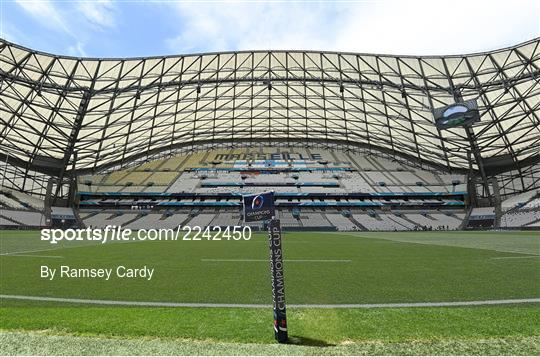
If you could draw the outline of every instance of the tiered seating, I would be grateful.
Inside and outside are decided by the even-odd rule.
[[[84,175],[78,177],[78,189],[79,191],[90,192],[95,192],[104,179],[105,179],[106,175]]]
[[[154,186],[163,186],[167,187],[168,186],[175,180],[179,173],[175,172],[155,172],[149,176],[145,181],[144,183],[148,185],[149,183],[153,183]]]
[[[380,157],[373,155],[372,155],[367,158],[377,163],[380,169],[392,171],[396,171],[403,170],[404,168],[399,162]]]
[[[79,191],[119,192],[119,195],[81,195],[83,199],[81,207],[95,207],[119,210],[137,209],[168,210],[179,207],[201,207],[201,213],[190,219],[189,225],[228,225],[238,223],[239,217],[229,211],[234,205],[237,210],[241,206],[238,194],[251,194],[272,191],[277,192],[278,214],[286,226],[295,228],[308,227],[335,226],[344,230],[356,230],[354,217],[358,214],[369,229],[404,230],[420,225],[434,227],[441,225],[452,227],[458,226],[461,222],[459,218],[431,213],[422,218],[416,217],[418,221],[394,214],[383,213],[370,217],[363,211],[354,215],[352,220],[341,215],[337,209],[360,209],[355,207],[370,207],[379,212],[381,206],[391,206],[391,210],[424,207],[428,210],[434,206],[463,205],[462,196],[446,197],[438,195],[454,190],[465,191],[465,175],[439,174],[375,155],[312,148],[256,147],[250,148],[208,150],[151,161],[132,168],[100,176],[80,177],[79,182]],[[169,217],[144,215],[138,211],[126,221],[136,228],[138,224],[163,225]],[[110,214],[104,211],[95,217],[87,217],[108,224],[116,224],[125,214],[116,217],[101,217],[100,214]],[[297,204],[301,211],[299,219],[292,216],[291,207]],[[234,193],[221,198],[208,196],[208,194]],[[423,193],[415,196],[397,195],[399,193]],[[359,193],[378,193],[372,196],[356,195]],[[324,214],[318,211],[320,206],[325,206]],[[93,185],[86,185],[80,181],[91,181]],[[153,192],[166,194],[160,195],[147,194]],[[93,201],[98,205],[84,204]],[[385,193],[391,193],[385,197],[380,196]]]
[[[176,213],[169,216],[161,214],[149,213],[150,214],[143,215],[138,219],[128,224],[124,227],[135,230],[142,229],[161,229],[159,228],[168,229],[176,229],[180,225],[188,218],[189,214],[187,213]]]
[[[392,214],[378,214],[377,217],[373,217],[367,214],[359,214],[355,213],[353,216],[357,221],[369,230],[376,231],[395,231],[410,230],[414,229],[415,225],[407,221],[400,217],[396,216]]]
[[[349,231],[358,230],[358,228],[351,220],[346,217],[344,217],[341,213],[337,212],[338,213],[325,213],[325,215],[329,222],[334,226],[340,231]]]
[[[95,192],[118,192],[122,191],[125,187],[126,186],[107,185],[103,185],[101,186],[97,186],[94,191]]]
[[[523,209],[533,209],[540,208],[540,198],[536,198],[530,201],[521,208]]]
[[[201,159],[205,156],[206,152],[197,152],[190,155],[177,170],[183,169],[187,169],[195,167],[200,167],[201,165]]]
[[[416,175],[410,172],[406,171],[388,171],[386,176],[390,176],[392,179],[391,183],[395,184],[399,184],[412,185],[410,186],[416,185],[416,183],[421,181]]]
[[[240,213],[238,212],[221,212],[217,214],[217,215],[214,219],[211,224],[213,226],[231,226],[238,225],[241,219]]]
[[[35,197],[22,192],[20,192],[15,190],[7,189],[9,193],[26,207],[29,207],[38,210],[43,210],[44,208],[44,201]],[[2,190],[7,190],[3,188]]]
[[[320,213],[316,212],[304,212],[304,210],[301,214],[301,218],[302,226],[307,227],[319,227],[332,226],[328,220]]]
[[[109,225],[113,226],[123,226],[127,222],[134,219],[139,214],[135,213],[124,213],[118,214],[104,213],[100,213],[84,219],[83,218],[84,223],[88,226],[96,228],[104,228]]]
[[[273,183],[282,183],[286,182],[289,183],[293,183],[296,181],[291,177],[287,177],[286,175],[282,174],[264,174],[262,175],[250,176],[243,180],[247,183],[266,184],[270,185]]]
[[[301,186],[300,188],[299,186],[300,192],[307,193],[343,193],[347,192],[345,190],[340,188],[326,187],[306,186]],[[289,188],[289,192],[293,192],[297,190],[293,187]]]
[[[114,185],[129,173],[128,171],[122,170],[120,171],[114,171],[105,176],[103,179],[100,183],[100,185]]]
[[[11,228],[16,227],[21,225],[12,221],[8,220],[5,218],[1,216],[0,217],[0,226],[3,227],[7,227]]]
[[[145,163],[139,166],[138,167],[139,170],[146,171],[146,170],[151,171],[157,171],[159,168],[165,161],[166,160],[162,159],[160,160],[153,160]]]
[[[348,192],[357,192],[364,193],[373,192],[372,188],[360,175],[356,174],[347,174],[340,179],[341,183]]]
[[[222,169],[237,167],[235,162],[243,161],[246,169],[254,169],[255,166],[248,167],[247,162],[261,162],[264,170],[266,161],[276,163],[270,167],[288,169],[288,164],[294,162],[302,162],[304,168],[311,167],[314,172],[300,171],[294,173],[286,172],[271,174],[248,175],[243,182],[260,184],[270,187],[272,182],[322,182],[341,182],[341,188],[323,188],[322,193],[364,192],[436,192],[465,191],[464,175],[443,174],[439,175],[429,171],[408,167],[401,163],[374,155],[367,155],[327,150],[296,148],[276,148],[260,147],[256,148],[222,149],[196,152],[189,155],[177,156],[148,162],[134,168],[115,172],[102,176],[97,175],[81,177],[78,188],[82,191],[90,191],[107,192],[111,191],[128,192],[163,192],[167,186],[173,186],[167,192],[193,192],[199,183],[187,181],[186,176],[176,177],[183,169],[196,170],[208,176],[204,182],[209,184],[223,182],[242,182],[240,171],[227,172]],[[315,171],[315,167],[325,170],[337,165],[351,165],[361,172],[339,172],[339,181],[334,176],[335,172]],[[236,188],[221,188],[205,187],[195,191],[205,193],[238,192]],[[301,188],[299,192],[316,193],[318,189],[308,188]],[[461,182],[457,187],[451,183],[457,180]],[[275,192],[291,192],[276,188]],[[191,176],[194,180],[202,181],[196,176]],[[222,171],[211,171],[217,167]],[[328,162],[319,163],[320,159]],[[93,182],[86,186],[85,182]]]
[[[415,175],[426,185],[434,185],[442,183],[442,181],[433,173],[428,171],[422,170],[415,170]]]
[[[405,217],[423,227],[427,227],[433,229],[439,229],[442,227],[452,230],[458,229],[462,223],[465,215],[463,214],[459,214],[454,217],[445,214],[437,213],[419,214],[421,213],[411,213],[409,214],[405,214]]]
[[[357,170],[361,171],[365,171],[378,170],[378,166],[377,168],[372,162],[368,160],[367,156],[351,154],[352,153],[347,153],[348,161],[349,161],[354,165]]]
[[[458,181],[461,183],[465,183],[465,176],[460,174],[437,174],[442,182],[447,185],[451,185],[453,181]]]
[[[165,171],[179,171],[181,167],[179,166],[183,163],[182,162],[186,160],[186,156],[184,155],[178,156],[173,156],[167,159],[162,160],[163,162],[159,167],[160,170]]]
[[[502,208],[503,212],[517,207],[521,207],[524,205],[534,197],[539,194],[540,194],[540,190],[533,190],[526,192],[516,195],[510,197],[505,200],[501,203]]]
[[[291,212],[286,210],[278,212],[278,216],[283,227],[300,227],[301,225],[300,221],[298,219],[294,218]]]
[[[15,200],[11,198],[6,196],[4,193],[0,193],[0,202],[3,206],[11,208],[20,209],[25,209],[25,205],[24,207],[22,204]]]
[[[376,185],[380,182],[382,182],[388,185],[395,185],[395,184],[390,178],[386,176],[383,172],[374,171],[372,172],[365,172],[364,174],[371,182],[371,183]]]
[[[521,227],[530,225],[531,223],[535,223],[540,220],[540,210],[522,211],[519,210],[514,212],[509,212],[505,214],[501,217],[501,227]]]
[[[332,177],[332,175],[328,173],[324,172],[316,171],[318,172],[300,172],[296,174],[298,177],[298,182],[314,182],[329,183],[333,183],[337,182],[336,178]],[[295,180],[291,178],[294,182]]]
[[[327,160],[332,161],[334,160],[331,160],[335,157],[336,158],[338,163],[343,164],[350,164],[351,162],[350,158],[349,158],[345,152],[333,150],[330,150],[329,153],[331,156],[331,158]]]
[[[216,212],[211,212],[213,213],[201,213],[191,219],[187,224],[188,226],[192,227],[196,226],[203,227],[209,226],[213,219],[216,217]]]
[[[467,192],[467,185],[465,184],[456,184],[458,185],[446,186],[449,193],[450,192]]]
[[[173,192],[177,193],[186,192],[192,192],[199,183],[200,179],[191,173],[184,173],[178,177],[174,183],[167,189],[167,192]]]
[[[40,212],[22,211],[2,209],[1,211],[1,215],[15,221],[20,223],[24,226],[29,226],[36,227],[45,226],[46,224],[45,216]]]
[[[134,171],[130,172],[126,175],[122,176],[122,178],[116,182],[115,181],[115,185],[125,185],[129,184],[136,185],[143,185],[143,184],[152,174],[151,172],[137,171]]]
[[[119,192],[144,192],[146,188],[149,188],[146,186],[126,186],[121,189],[120,188]],[[164,192],[162,191],[154,191],[154,188],[156,187],[152,187],[152,191],[157,192]]]

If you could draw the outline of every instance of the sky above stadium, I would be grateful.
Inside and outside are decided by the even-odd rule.
[[[442,1],[428,0],[382,0],[325,2],[321,1],[137,1],[0,0],[0,37],[23,46],[47,52],[82,57],[122,57],[164,55],[221,51],[250,50],[320,50],[371,53],[428,55],[433,54],[461,54],[485,51],[510,46],[540,36],[540,0],[462,0]]]

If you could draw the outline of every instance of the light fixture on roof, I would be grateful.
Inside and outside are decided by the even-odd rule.
[[[136,100],[141,99],[141,92],[138,90],[136,93],[136,99],[138,99]]]
[[[404,87],[401,87],[401,96],[404,100],[406,97],[406,92]]]
[[[41,82],[40,80],[39,86],[37,88],[36,92],[39,97],[42,97],[42,89],[44,78]]]
[[[265,80],[261,83],[263,83],[263,85],[267,86],[267,89],[271,91],[272,89],[272,85],[270,80]]]
[[[504,89],[504,93],[509,93],[510,89],[510,84],[506,81],[504,81],[503,84]]]
[[[345,88],[344,87],[343,83],[340,83],[340,90],[339,88],[340,92],[340,93],[344,93]]]
[[[463,97],[461,92],[458,88],[454,89],[453,95],[456,102],[460,102],[463,101]]]
[[[196,88],[196,93],[199,94],[201,93],[201,86],[199,83]]]

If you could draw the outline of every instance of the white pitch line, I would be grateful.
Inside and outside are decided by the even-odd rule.
[[[61,256],[57,256],[39,255],[21,254],[12,254],[8,256],[17,257],[27,257],[44,258],[64,258]]]
[[[237,304],[215,303],[192,303],[158,302],[124,301],[68,298],[47,297],[16,295],[0,295],[0,299],[8,299],[38,301],[58,302],[103,305],[143,306],[152,307],[183,307],[206,308],[272,308],[271,304]],[[540,303],[540,298],[526,298],[524,299],[486,300],[474,301],[442,302],[397,303],[367,304],[289,304],[289,308],[313,308],[332,309],[351,308],[355,309],[360,308],[395,308],[418,307],[437,307],[470,306],[493,305],[516,304]]]
[[[18,255],[20,254],[33,253],[38,252],[51,251],[66,248],[64,247],[61,248],[59,247],[55,248],[51,248],[35,250],[31,250],[14,252],[1,253],[0,256]]]
[[[349,263],[352,261],[350,260],[333,260],[311,259],[285,259],[282,261],[289,262],[309,262],[332,263]],[[269,260],[267,259],[201,259],[201,261],[206,262],[269,262]]]
[[[493,257],[490,259],[519,259],[536,258],[540,258],[540,255],[532,255],[530,256],[513,256],[497,257]]]

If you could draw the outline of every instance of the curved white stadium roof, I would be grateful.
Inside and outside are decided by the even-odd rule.
[[[433,124],[432,108],[452,103],[458,97],[478,100],[482,120],[473,127],[483,158],[509,154],[515,163],[536,160],[540,149],[540,38],[498,51],[459,56],[433,56],[423,57],[299,51],[234,52],[146,58],[106,59],[64,57],[34,51],[0,39],[0,153],[9,155],[10,162],[28,167],[37,156],[60,159],[66,168],[70,169],[77,151],[76,169],[86,171],[123,163],[173,147],[201,142],[278,140],[287,141],[325,141],[360,145],[407,156],[453,168],[468,168],[467,151],[470,147],[463,129],[457,128],[439,132]]]

